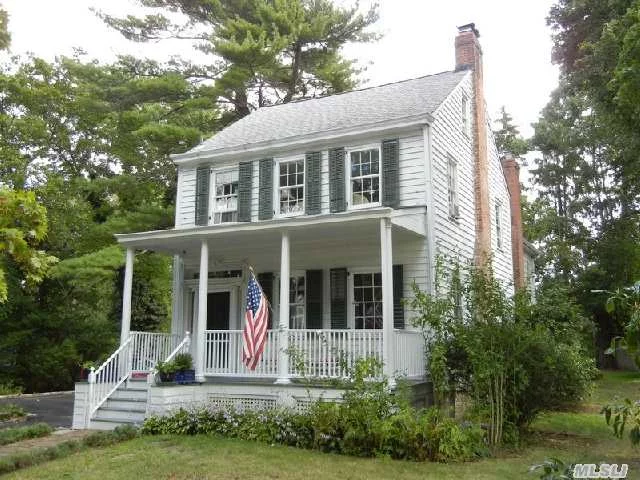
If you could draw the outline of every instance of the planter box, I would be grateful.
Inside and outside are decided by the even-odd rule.
[[[195,383],[195,370],[191,369],[193,370],[188,370],[176,372],[174,381],[179,384],[184,384]]]

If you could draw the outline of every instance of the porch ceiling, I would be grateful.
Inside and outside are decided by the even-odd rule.
[[[250,264],[259,269],[277,269],[280,260],[281,232],[287,229],[290,238],[292,268],[308,268],[330,265],[346,255],[355,259],[361,255],[370,255],[372,251],[379,255],[380,241],[380,218],[390,218],[393,226],[394,245],[423,238],[426,234],[424,224],[424,209],[394,211],[388,208],[309,217],[300,217],[244,224],[225,225],[116,235],[119,242],[125,246],[162,252],[183,255],[186,266],[198,264],[201,240],[206,239],[209,245],[211,268],[216,269],[236,268],[244,264]]]

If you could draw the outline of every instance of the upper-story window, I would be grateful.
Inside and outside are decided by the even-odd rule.
[[[450,218],[455,219],[459,218],[458,190],[457,183],[457,163],[450,155],[448,158],[447,178],[448,192],[448,200],[449,214]]]
[[[238,190],[238,169],[215,172],[215,184],[213,208],[213,219],[215,224],[233,222],[237,222]]]
[[[355,208],[380,204],[380,155],[379,148],[370,149],[350,152],[350,190],[351,206]]]
[[[502,235],[502,206],[500,202],[495,202],[495,220],[496,236],[497,248],[502,248],[503,244]]]
[[[462,128],[465,135],[470,135],[470,114],[469,101],[467,96],[463,93],[461,104],[461,110]]]
[[[303,158],[299,160],[287,161],[280,162],[279,167],[279,182],[278,187],[279,213],[282,215],[304,213],[304,201],[305,163]]]

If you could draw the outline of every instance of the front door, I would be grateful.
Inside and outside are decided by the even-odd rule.
[[[223,291],[221,292],[209,292],[207,298],[207,330],[216,330],[225,332],[214,333],[211,337],[213,341],[211,347],[213,349],[211,358],[215,363],[214,370],[219,371],[228,368],[229,344],[229,327],[230,305],[231,295],[229,291]]]

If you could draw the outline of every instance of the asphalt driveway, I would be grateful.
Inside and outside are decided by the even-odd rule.
[[[71,428],[73,408],[73,399],[74,395],[71,391],[70,393],[59,393],[47,395],[21,396],[5,398],[0,398],[0,405],[7,404],[16,404],[24,408],[30,415],[25,422],[21,422],[20,425],[42,422],[46,423],[54,427]],[[15,426],[15,424],[0,424],[0,428],[7,426]]]

